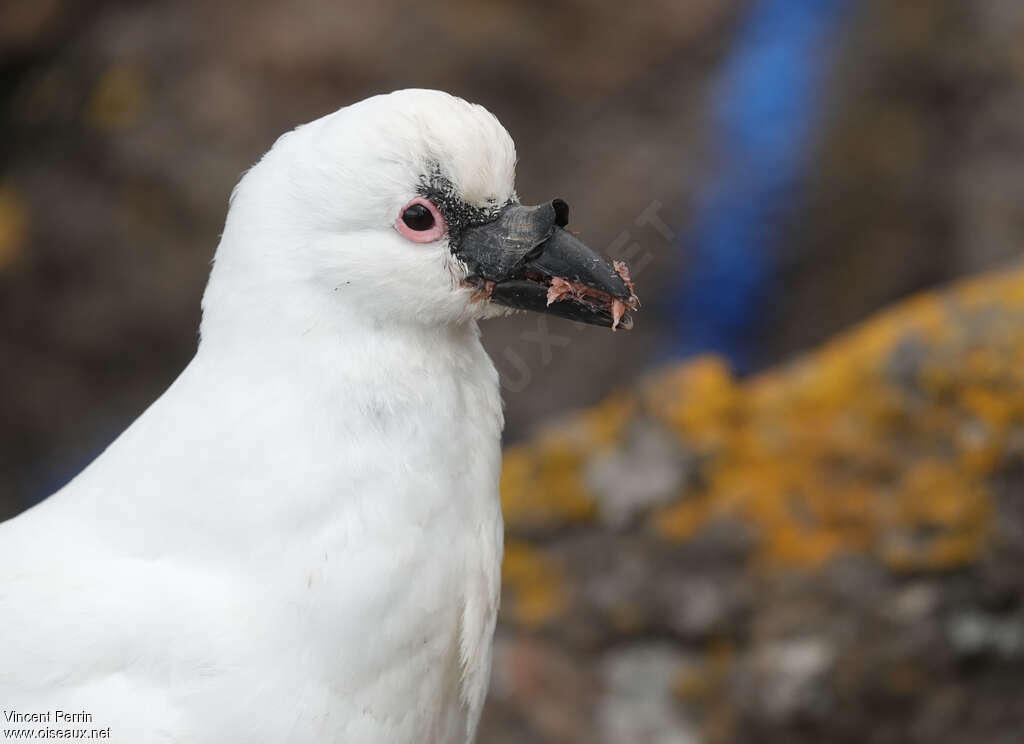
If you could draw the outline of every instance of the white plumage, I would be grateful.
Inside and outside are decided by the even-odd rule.
[[[110,727],[112,742],[218,744],[261,742],[465,742],[473,739],[487,684],[499,586],[502,532],[498,495],[502,417],[497,375],[480,342],[476,319],[499,311],[462,283],[466,269],[444,241],[413,244],[395,229],[395,217],[432,170],[440,169],[467,205],[486,210],[513,200],[514,147],[503,127],[484,109],[435,91],[403,91],[357,103],[284,135],[236,187],[204,301],[198,354],[169,389],[83,473],[47,501],[0,526],[0,708],[15,712],[88,711],[94,728]]]

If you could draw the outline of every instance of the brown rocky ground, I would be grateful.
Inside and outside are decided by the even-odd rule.
[[[949,291],[917,297],[841,335],[817,352],[740,384],[712,357],[669,368],[507,450],[502,486],[508,538],[495,677],[481,741],[555,742],[1014,742],[1024,726],[1024,270],[966,282]]]

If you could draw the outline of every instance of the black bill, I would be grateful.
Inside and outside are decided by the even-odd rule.
[[[625,265],[618,262],[610,263],[565,229],[568,222],[568,205],[558,198],[549,203],[535,206],[511,205],[503,209],[493,221],[467,228],[453,252],[469,269],[468,281],[492,301],[514,308],[541,312],[598,326],[631,328],[632,324],[628,311],[637,309],[638,303]]]

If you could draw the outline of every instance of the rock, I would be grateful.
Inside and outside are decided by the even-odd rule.
[[[684,655],[676,648],[668,644],[652,643],[613,649],[605,654],[601,664],[605,691],[598,714],[604,741],[610,744],[629,742],[633,744],[698,744],[700,739],[699,731],[685,715],[679,702],[673,694],[674,684],[682,666],[687,663]]]
[[[680,448],[680,443],[660,426],[650,420],[636,420],[626,433],[623,447],[610,452],[596,454],[586,466],[584,476],[587,487],[596,496],[598,517],[611,527],[623,527],[636,517],[656,506],[664,505],[679,492],[690,469],[687,454]]]
[[[948,624],[948,632],[949,640],[955,651],[966,656],[974,656],[984,654],[994,654],[1005,659],[1016,659],[1024,657],[1024,616],[1001,617],[986,613],[968,610],[958,613],[950,618]]]
[[[776,722],[813,715],[821,716],[828,712],[824,707],[829,691],[823,683],[835,659],[836,649],[827,638],[811,636],[767,643],[759,647],[748,664],[737,671],[740,705],[754,709],[754,715]]]
[[[1024,386],[1024,269],[971,279],[939,293],[920,295],[844,333],[817,351],[741,383],[716,359],[702,359],[668,369],[512,448],[503,485],[512,568],[500,621],[503,639],[544,643],[545,653],[529,652],[538,674],[564,675],[570,663],[574,682],[548,687],[548,703],[573,712],[573,726],[533,725],[530,741],[621,741],[941,743],[1012,740],[1024,726],[1018,691],[1024,677]],[[515,661],[517,645],[506,645],[494,668],[498,680]],[[522,698],[506,698],[501,709],[530,717]],[[677,700],[665,703],[666,684]]]

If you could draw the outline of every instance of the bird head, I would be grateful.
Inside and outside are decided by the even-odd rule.
[[[601,326],[631,325],[626,311],[637,306],[625,265],[609,263],[567,230],[568,206],[558,198],[531,207],[519,203],[514,187],[515,147],[508,133],[488,110],[437,90],[404,90],[367,99],[284,134],[236,187],[204,306],[204,315],[230,297],[268,298],[267,285],[301,287],[305,301],[277,290],[274,302],[304,303],[311,297],[377,322],[454,323],[521,310],[534,310]]]

